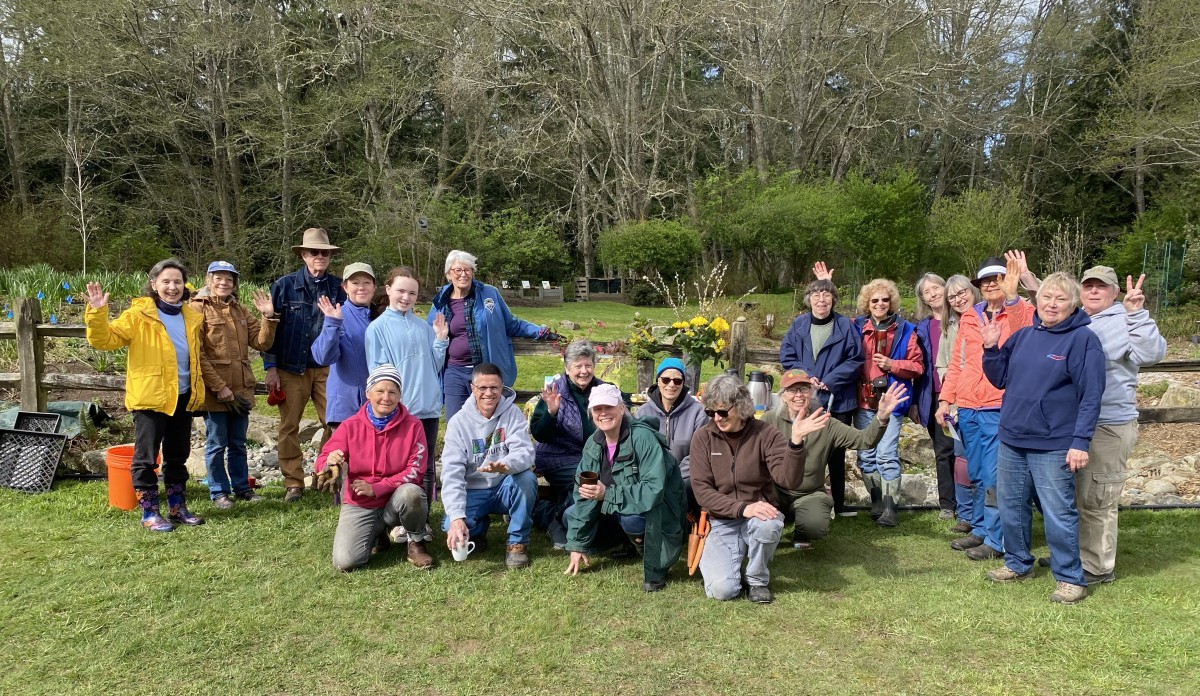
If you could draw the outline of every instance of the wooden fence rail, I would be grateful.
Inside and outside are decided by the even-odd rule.
[[[19,373],[0,373],[0,388],[20,389],[22,410],[45,411],[48,389],[63,389],[101,391],[124,391],[126,378],[122,375],[45,373],[43,339],[48,338],[86,338],[85,326],[42,323],[40,303],[36,298],[15,299],[13,306],[15,322],[0,323],[0,340],[15,340],[17,344]],[[738,317],[731,325],[728,361],[729,367],[744,377],[747,365],[779,366],[778,349],[761,349],[748,347],[748,325],[745,317]],[[1200,408],[1145,408],[1139,410],[1139,421],[1145,423],[1200,423]],[[515,339],[513,343],[515,355],[560,355],[556,345],[525,339]],[[1200,361],[1172,361],[1141,368],[1143,372],[1200,372]],[[637,389],[642,392],[652,384],[654,360],[637,360]],[[658,352],[681,357],[680,348],[667,344],[659,344]],[[689,369],[688,383],[694,389],[699,377],[697,369]],[[518,390],[518,398],[524,400],[539,392]],[[267,394],[265,384],[260,381],[256,386],[256,393]]]

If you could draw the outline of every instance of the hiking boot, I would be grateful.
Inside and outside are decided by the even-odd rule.
[[[238,491],[234,493],[235,500],[250,502],[261,502],[264,498],[256,494],[252,489],[249,489],[244,491]]]
[[[227,510],[234,507],[234,501],[227,495],[220,495],[212,500],[215,507],[221,510]]]
[[[198,526],[206,523],[203,518],[189,511],[186,504],[185,484],[171,484],[166,487],[169,510],[168,520],[177,525]]]
[[[548,534],[555,550],[565,550],[567,542],[567,530],[560,520],[555,519],[551,521],[548,527]]]
[[[154,489],[140,490],[136,491],[139,506],[142,512],[142,526],[150,531],[159,532],[170,532],[174,530],[174,525],[160,515],[159,491],[156,486]]]
[[[657,581],[655,582],[645,581],[642,587],[645,592],[650,593],[658,592],[666,588],[666,581]]]
[[[636,536],[631,536],[630,540],[637,555],[640,557],[644,555],[644,537],[640,535]]]
[[[773,602],[774,596],[771,590],[766,586],[750,586],[748,590],[748,597],[751,602],[758,604],[768,604]]]
[[[956,524],[951,527],[950,531],[954,533],[965,534],[969,534],[972,530],[972,525],[965,520],[958,520]]]
[[[287,487],[284,499],[284,503],[297,503],[303,498],[303,487]]]
[[[999,583],[1009,583],[1027,580],[1033,578],[1034,574],[1033,568],[1025,573],[1018,573],[1006,566],[1002,566],[1001,568],[988,571],[986,575],[989,580]]]
[[[529,545],[522,543],[516,543],[506,545],[505,564],[507,569],[516,569],[529,567],[530,561],[527,551]]]
[[[939,512],[938,519],[941,520],[950,520],[955,518],[955,514],[953,510],[944,509]]]
[[[371,556],[385,552],[389,550],[392,544],[392,542],[389,536],[386,532],[381,532],[376,538],[371,550]]]
[[[950,542],[951,549],[962,551],[982,545],[984,542],[983,538],[970,534],[967,536],[955,539]]]
[[[431,568],[434,564],[434,560],[431,554],[426,550],[424,542],[410,540],[407,544],[407,558],[409,562],[418,568],[425,569]]]
[[[1115,572],[1111,571],[1105,574],[1097,575],[1085,570],[1083,572],[1084,578],[1088,585],[1103,584],[1111,583],[1115,581]]]
[[[1056,583],[1056,589],[1050,596],[1050,601],[1063,604],[1071,605],[1076,604],[1087,598],[1087,587],[1060,581]]]
[[[1003,552],[995,549],[985,543],[980,545],[966,550],[965,554],[970,560],[979,561],[997,559],[1003,558]]]

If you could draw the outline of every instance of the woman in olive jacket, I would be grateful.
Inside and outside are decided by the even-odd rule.
[[[264,319],[260,321],[239,301],[237,293],[239,275],[232,263],[217,260],[208,266],[205,285],[190,302],[191,307],[205,316],[202,331],[201,369],[205,386],[206,462],[210,496],[217,508],[227,509],[233,506],[234,500],[257,501],[260,497],[254,494],[249,482],[246,446],[249,412],[254,404],[255,377],[250,366],[249,347],[262,352],[273,344],[278,321],[270,296],[262,290],[254,292],[253,303]]]

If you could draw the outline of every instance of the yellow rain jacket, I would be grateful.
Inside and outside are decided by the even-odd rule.
[[[132,301],[131,307],[110,324],[107,306],[95,309],[89,305],[85,313],[86,335],[89,343],[99,350],[112,350],[129,346],[125,405],[128,410],[151,410],[173,415],[179,398],[178,373],[174,346],[158,314],[154,299],[140,296]],[[205,393],[200,361],[203,316],[185,303],[182,310],[188,340],[190,373],[190,396],[187,408],[192,411],[202,409]]]

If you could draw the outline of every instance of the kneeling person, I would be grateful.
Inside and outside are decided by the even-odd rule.
[[[794,517],[793,548],[808,549],[813,541],[823,539],[829,532],[834,501],[824,488],[824,464],[833,448],[860,450],[875,447],[885,434],[889,418],[898,403],[906,397],[908,391],[897,381],[880,397],[876,416],[864,429],[860,430],[836,420],[822,421],[825,425],[803,438],[807,453],[803,485],[798,489],[789,489],[776,485],[777,504],[787,520]],[[820,417],[825,411],[821,408],[812,408],[813,383],[810,376],[802,370],[795,369],[785,372],[781,379],[780,404],[775,410],[765,415],[762,420],[776,427],[784,437],[790,436],[795,422],[814,416]]]
[[[388,546],[387,531],[400,524],[409,529],[422,529],[427,518],[428,502],[421,485],[427,465],[427,446],[421,421],[411,415],[401,403],[401,377],[394,367],[385,364],[370,373],[366,383],[367,403],[340,425],[323,448],[316,462],[319,487],[332,490],[334,482],[345,472],[339,518],[333,544],[333,564],[339,570],[350,571],[368,564],[374,547]],[[422,542],[409,540],[408,560],[419,568],[430,568],[434,561]]]
[[[570,563],[565,573],[574,575],[589,564],[588,554],[603,548],[610,541],[621,541],[622,531],[643,554],[644,591],[655,592],[665,588],[667,571],[680,558],[684,537],[683,521],[687,503],[679,467],[673,460],[664,437],[652,425],[632,418],[625,407],[619,390],[615,385],[603,384],[593,388],[587,405],[597,430],[586,442],[578,469],[579,485],[576,489],[573,504],[564,515],[567,525],[567,549],[570,553]]]
[[[473,368],[470,386],[471,394],[447,425],[442,457],[442,498],[445,509],[443,528],[447,533],[447,546],[452,551],[471,540],[478,552],[485,546],[491,513],[503,513],[509,516],[505,563],[508,568],[523,568],[529,566],[528,547],[532,525],[532,509],[537,497],[537,480],[532,471],[534,448],[523,412],[515,404],[516,392],[503,384],[500,367],[490,363],[483,363]]]

